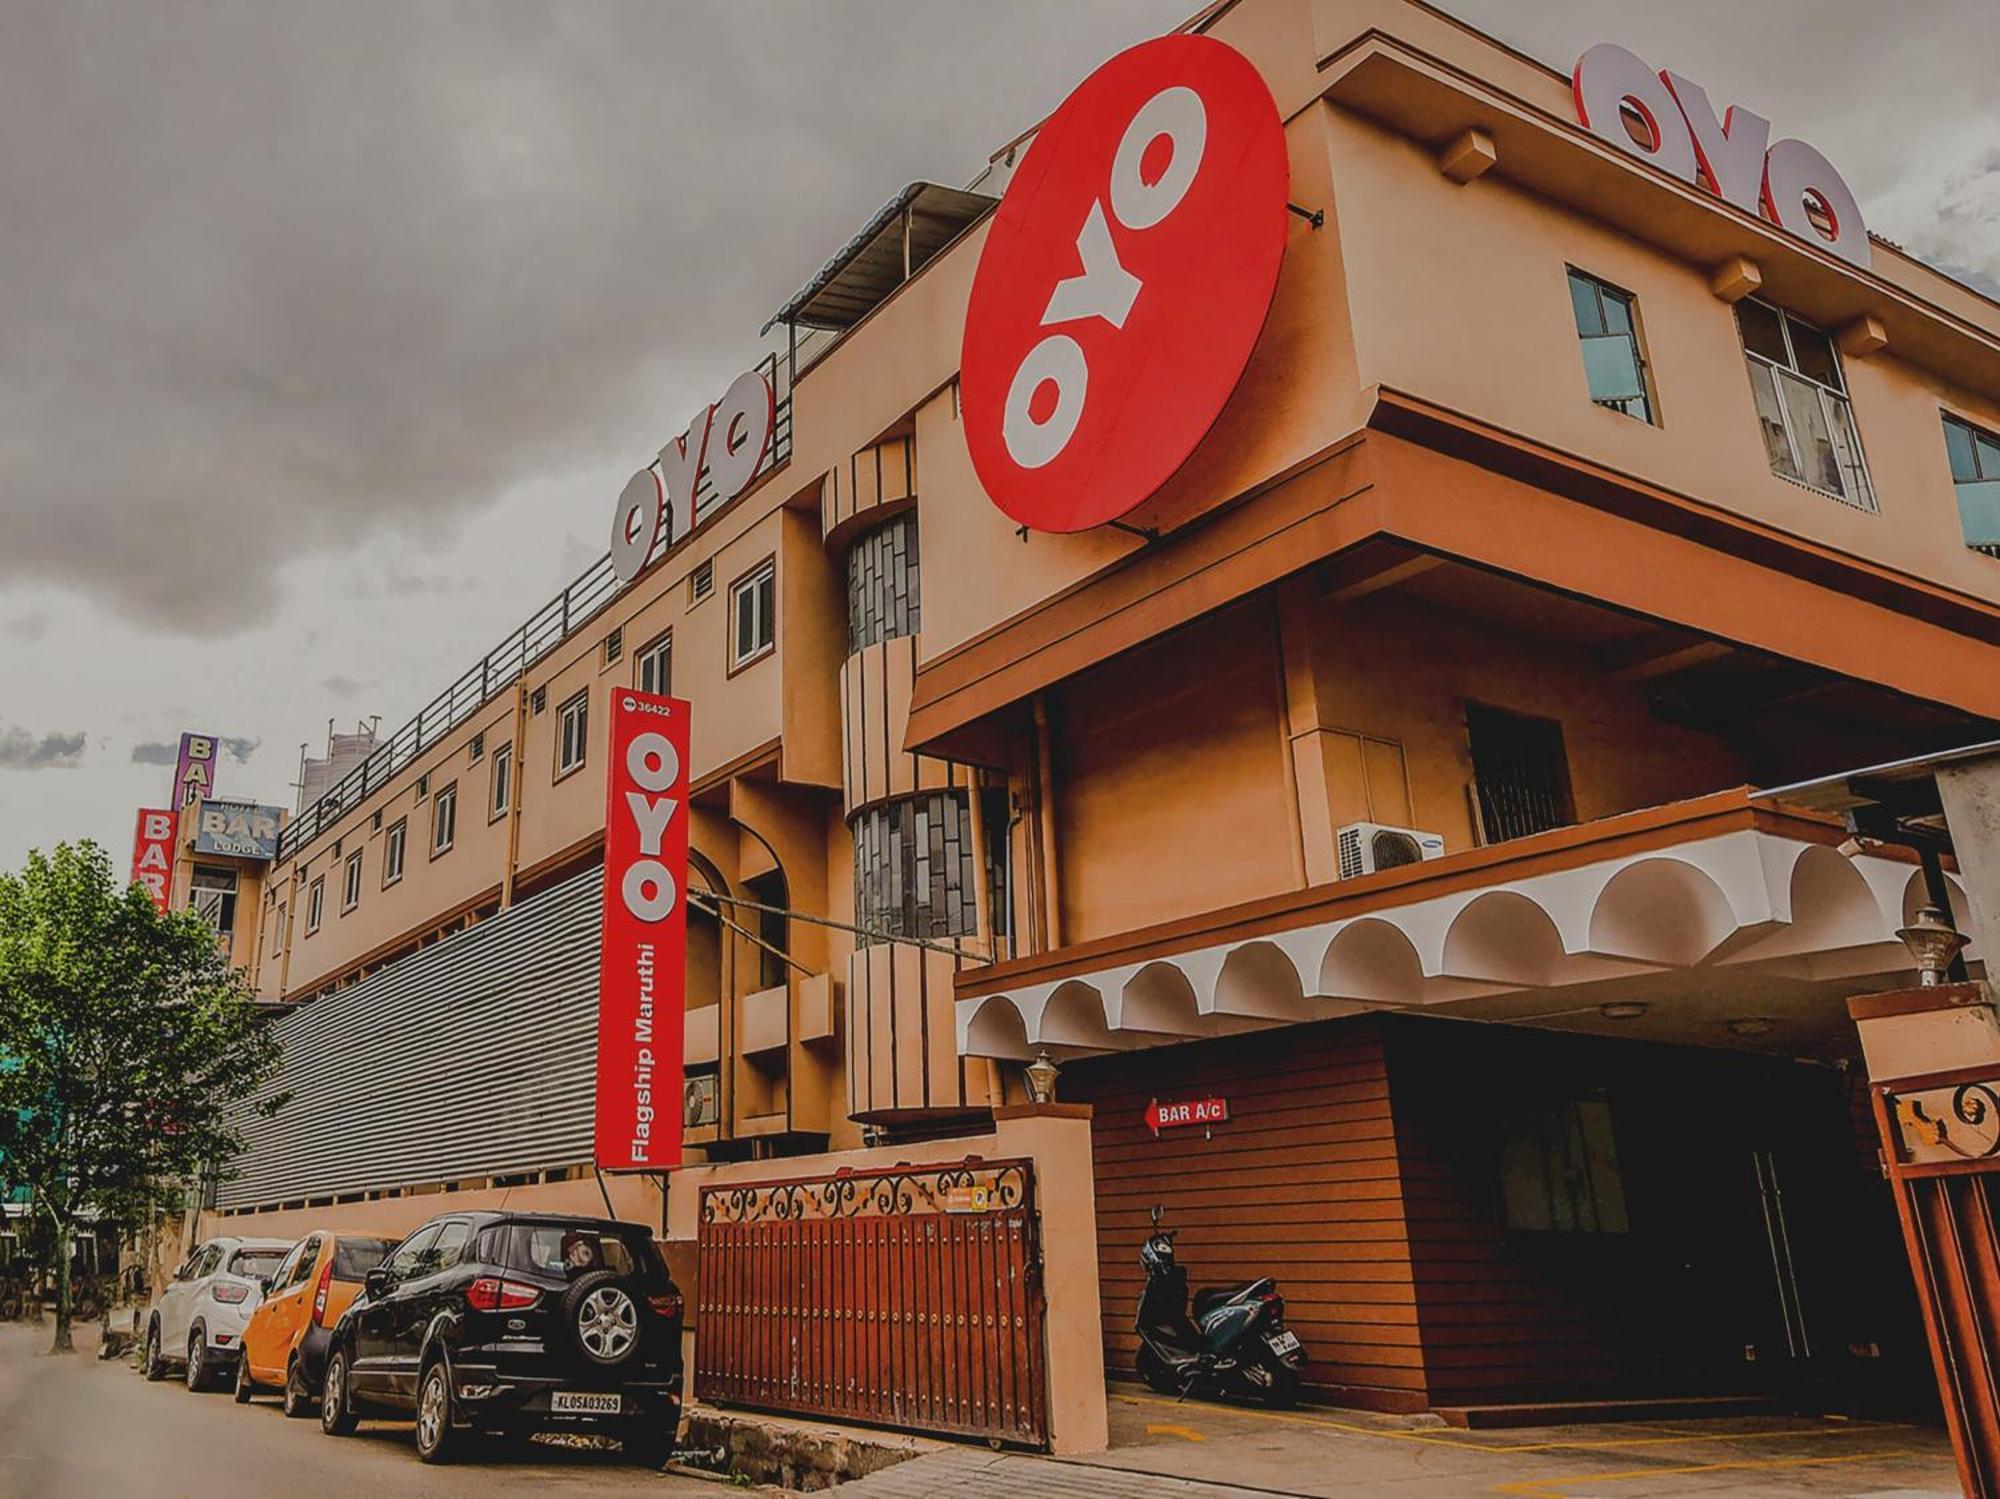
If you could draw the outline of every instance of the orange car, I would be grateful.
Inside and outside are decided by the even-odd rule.
[[[242,1353],[237,1362],[236,1402],[243,1404],[262,1389],[282,1389],[286,1416],[302,1417],[310,1413],[320,1388],[331,1329],[362,1289],[365,1277],[399,1242],[397,1238],[358,1232],[315,1231],[294,1245],[269,1279],[264,1298],[252,1315],[242,1337]]]

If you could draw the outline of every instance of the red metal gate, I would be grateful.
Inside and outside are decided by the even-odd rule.
[[[1991,1066],[1903,1079],[1875,1089],[1876,1114],[1929,1337],[1934,1363],[1965,1492],[1971,1499],[2000,1497],[2000,1220],[2000,1081]]]
[[[850,1172],[809,1179],[702,1188],[695,1323],[695,1390],[699,1399],[949,1435],[964,1435],[1044,1448],[1048,1439],[1045,1309],[1029,1161],[970,1160],[955,1164]]]

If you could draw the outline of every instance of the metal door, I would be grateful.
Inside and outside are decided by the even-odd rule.
[[[809,1414],[909,1430],[1045,1447],[1048,1440],[1045,1304],[1029,1161],[965,1162],[702,1189],[695,1322],[695,1391],[703,1401]]]

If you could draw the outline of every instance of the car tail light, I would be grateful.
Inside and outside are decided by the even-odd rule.
[[[520,1309],[533,1305],[540,1297],[540,1290],[533,1286],[497,1277],[483,1276],[474,1280],[466,1293],[468,1303],[475,1309],[488,1312]]]
[[[683,1299],[678,1293],[665,1293],[648,1296],[648,1301],[653,1310],[662,1317],[677,1321],[683,1314]]]
[[[248,1287],[240,1284],[216,1283],[211,1288],[214,1299],[219,1302],[229,1304],[243,1303],[248,1297]]]
[[[317,1279],[313,1307],[312,1320],[314,1325],[323,1325],[328,1303],[335,1258],[334,1254],[329,1254]]]

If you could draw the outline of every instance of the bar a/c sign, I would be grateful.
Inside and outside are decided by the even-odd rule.
[[[1222,1097],[1210,1097],[1204,1099],[1165,1103],[1156,1100],[1149,1103],[1144,1119],[1156,1138],[1163,1129],[1190,1126],[1203,1126],[1227,1121],[1229,1114],[1227,1099]]]
[[[684,896],[688,863],[688,702],[621,690],[612,696],[601,948],[594,1159],[605,1170],[664,1170],[680,1165],[682,1151],[684,1067],[686,916]]]

